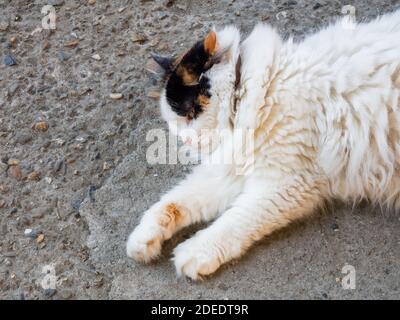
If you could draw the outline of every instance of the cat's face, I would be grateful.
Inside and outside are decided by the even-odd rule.
[[[161,95],[160,101],[161,113],[164,119],[169,125],[170,131],[181,138],[184,143],[188,144],[192,143],[192,136],[186,135],[190,131],[195,131],[199,136],[205,131],[216,128],[218,124],[218,116],[221,105],[221,99],[230,99],[233,80],[230,70],[234,68],[236,56],[232,49],[238,50],[239,34],[235,28],[230,27],[220,32],[212,31],[203,39],[195,43],[193,47],[177,59],[170,58],[153,55],[154,60],[163,68],[166,80]]]

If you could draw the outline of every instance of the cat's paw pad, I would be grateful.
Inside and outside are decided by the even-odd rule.
[[[185,242],[179,245],[174,251],[174,262],[178,276],[186,276],[194,280],[198,280],[205,276],[209,275],[213,273],[219,268],[221,264],[219,260],[217,255],[212,250],[208,250],[203,247],[198,247],[195,241],[190,239]]]
[[[162,234],[154,232],[138,227],[137,229],[132,232],[128,239],[126,249],[128,257],[140,262],[148,263],[158,257],[161,251],[162,243]]]

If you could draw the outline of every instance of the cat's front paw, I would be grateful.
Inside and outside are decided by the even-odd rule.
[[[184,275],[194,280],[202,279],[202,277],[212,274],[220,267],[221,263],[217,253],[213,248],[213,246],[199,238],[195,237],[188,240],[179,245],[174,251],[174,262],[178,276]]]
[[[128,256],[133,259],[137,261],[147,263],[154,259],[158,257],[161,251],[162,243],[162,233],[158,230],[153,228],[147,228],[143,226],[139,225],[130,235],[128,239],[126,248]]]
[[[184,216],[184,211],[178,204],[170,202],[164,205],[163,203],[157,203],[145,213],[138,227],[130,235],[126,246],[127,255],[137,261],[146,263],[158,257],[161,252],[162,245],[164,241],[170,238],[183,220]]]

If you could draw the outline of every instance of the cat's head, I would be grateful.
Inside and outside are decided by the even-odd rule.
[[[198,41],[178,59],[153,55],[153,58],[162,69],[165,77],[165,82],[160,99],[161,115],[168,124],[171,132],[180,137],[182,141],[190,144],[192,137],[186,136],[187,132],[194,131],[200,136],[204,132],[211,129],[223,128],[228,125],[236,77],[236,63],[238,58],[240,35],[238,30],[233,27],[227,27],[220,31],[211,30],[204,39]]]

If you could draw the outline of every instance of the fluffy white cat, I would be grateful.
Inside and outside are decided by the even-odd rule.
[[[164,196],[145,213],[140,223],[130,236],[127,245],[127,255],[138,261],[147,262],[159,256],[163,242],[179,230],[194,223],[216,219],[212,224],[178,246],[173,253],[177,273],[195,279],[211,274],[223,264],[242,255],[256,241],[297,219],[309,215],[326,200],[336,198],[355,201],[363,198],[400,209],[400,10],[367,23],[358,24],[346,29],[340,21],[298,43],[291,40],[283,41],[273,29],[266,25],[258,25],[244,42],[240,44],[240,33],[235,27],[228,27],[220,31],[212,31],[181,58],[176,60],[155,56],[155,60],[164,68],[167,81],[161,97],[161,113],[173,132],[187,142],[183,132],[191,127],[201,136],[204,129],[228,129],[232,134],[236,130],[252,130],[255,142],[244,150],[250,162],[228,164],[201,164],[183,181]],[[213,149],[213,153],[221,153],[241,142],[233,138],[231,143],[220,143]],[[241,167],[242,171],[239,175],[236,168]]]

